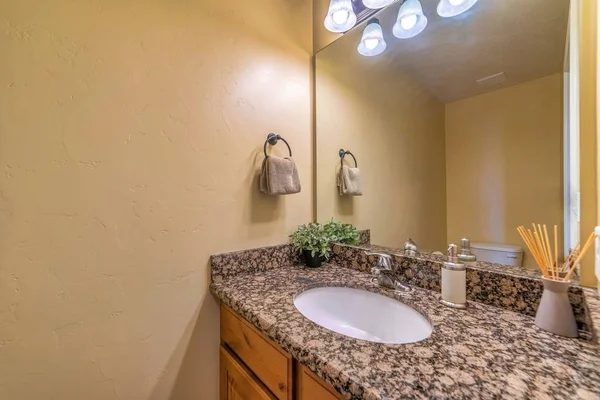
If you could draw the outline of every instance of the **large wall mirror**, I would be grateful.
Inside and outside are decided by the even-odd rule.
[[[577,133],[571,116],[575,105],[569,100],[572,87],[569,26],[570,0],[480,0],[466,11],[453,17],[442,17],[438,12],[439,0],[397,1],[373,14],[316,54],[317,218],[321,223],[335,218],[371,230],[372,243],[401,249],[408,237],[412,238],[423,252],[445,251],[449,243],[458,243],[463,236],[473,241],[520,247],[524,249],[523,268],[535,269],[535,265],[516,229],[518,225],[529,225],[533,222],[558,226],[562,252],[578,240],[577,216],[571,201],[577,184],[576,156],[571,159],[569,144]],[[342,164],[351,168],[345,173],[354,174],[355,159],[359,169],[360,187],[352,187],[353,176],[346,176],[348,184],[339,185]],[[403,21],[399,16],[408,2],[412,8],[418,3],[426,20],[426,26],[420,16]],[[341,161],[340,150],[350,151],[354,157],[347,155]]]

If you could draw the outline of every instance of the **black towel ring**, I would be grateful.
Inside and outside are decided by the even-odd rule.
[[[292,152],[290,147],[287,141],[279,135],[273,133],[269,133],[267,137],[267,139],[264,144],[264,153],[265,157],[269,156],[266,151],[267,143],[272,144],[270,145],[275,146],[277,144],[278,140],[282,140],[286,145],[288,148],[289,152],[289,156],[292,157]]]
[[[343,160],[346,155],[351,155],[355,163],[355,167],[357,168],[358,166],[357,161],[353,153],[348,150],[339,149],[339,156],[341,160],[340,163],[343,168]]]

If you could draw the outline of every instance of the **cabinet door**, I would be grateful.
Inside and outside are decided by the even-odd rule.
[[[300,364],[301,363],[296,362],[296,380],[295,384],[296,390],[296,400],[339,400],[343,398],[338,394],[333,387],[324,382],[305,367]]]
[[[275,398],[268,390],[237,358],[225,348],[221,345],[220,350],[220,400],[275,400]]]

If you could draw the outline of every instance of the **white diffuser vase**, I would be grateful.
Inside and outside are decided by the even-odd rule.
[[[578,336],[578,330],[577,325],[571,305],[568,297],[568,293],[570,281],[566,281],[552,280],[542,276],[542,281],[544,286],[544,290],[536,315],[535,323],[540,328],[557,335],[573,338]]]

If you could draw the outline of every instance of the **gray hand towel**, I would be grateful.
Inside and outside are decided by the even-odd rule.
[[[297,193],[301,191],[301,186],[297,170],[295,163],[291,157],[287,157],[283,158],[274,156],[269,156],[264,159],[261,170],[260,183],[260,191],[272,195],[281,195]]]
[[[357,168],[352,168],[344,165],[341,169],[338,175],[338,184],[340,192],[340,195],[362,196],[362,184],[360,174],[360,170]]]

